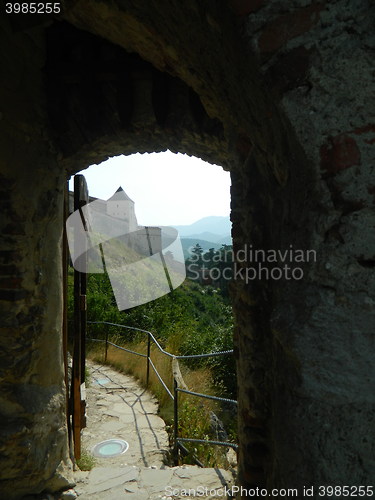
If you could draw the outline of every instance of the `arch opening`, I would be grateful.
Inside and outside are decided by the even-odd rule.
[[[3,428],[4,461],[1,491],[4,497],[17,500],[24,494],[67,487],[66,468],[69,464],[64,414],[63,368],[61,361],[61,234],[63,187],[67,176],[112,155],[169,150],[198,156],[231,171],[232,185],[231,215],[235,252],[250,243],[260,250],[297,248],[318,250],[319,260],[307,266],[304,280],[250,282],[238,278],[233,291],[236,318],[235,339],[239,386],[239,481],[242,486],[327,484],[334,477],[341,484],[349,476],[360,485],[373,473],[373,462],[369,443],[361,434],[365,428],[369,435],[373,418],[373,396],[368,377],[373,344],[372,271],[373,242],[367,237],[373,224],[372,156],[373,122],[367,92],[372,80],[369,2],[354,2],[347,17],[341,15],[347,3],[309,5],[297,0],[289,12],[277,2],[247,6],[242,2],[155,2],[74,0],[63,2],[65,9],[60,18],[1,17],[2,60],[1,127],[2,164],[1,179],[4,249],[0,251],[3,334],[1,376],[4,382]]]
[[[47,59],[46,72],[48,95],[48,110],[55,141],[62,155],[59,163],[70,175],[93,163],[98,163],[112,155],[165,151],[180,152],[196,156],[231,171],[232,181],[231,217],[235,227],[233,235],[236,252],[247,246],[250,235],[255,246],[261,248],[279,244],[282,237],[279,221],[285,211],[282,189],[287,179],[286,144],[282,134],[273,123],[271,132],[262,121],[252,123],[254,138],[250,138],[239,122],[234,124],[232,116],[228,117],[229,95],[225,96],[227,107],[221,111],[207,113],[198,94],[171,69],[171,73],[158,70],[149,62],[99,37],[77,29],[65,23],[58,23],[49,27],[49,45],[56,56]],[[267,284],[240,279],[234,290],[234,301],[237,318],[235,334],[235,349],[238,368],[240,415],[259,414],[264,439],[245,418],[240,423],[240,475],[242,483],[251,485],[253,480],[246,463],[253,445],[263,447],[263,456],[254,458],[257,481],[263,484],[272,467],[270,461],[269,421],[263,417],[271,406],[270,370],[265,353],[272,353],[272,344],[269,340],[271,308],[270,294],[272,288]],[[254,389],[252,380],[247,377],[249,359],[257,365],[258,378],[263,378],[265,382]],[[255,325],[259,331],[255,351],[251,351],[249,340],[253,335],[249,325]],[[259,113],[273,113],[266,98],[259,96]],[[269,156],[278,146],[280,163],[276,168]],[[61,40],[71,38],[73,49],[78,43],[79,51],[69,50],[70,45],[59,47]],[[256,206],[257,225],[249,219],[252,206]],[[59,95],[58,101],[53,98],[56,87]],[[243,303],[252,304],[252,308],[244,308]],[[243,212],[246,205],[250,210],[247,215]],[[254,98],[258,91],[254,85]],[[291,363],[286,357],[286,366]],[[84,60],[83,71],[79,71]]]
[[[102,259],[105,259],[105,276],[93,274],[88,269],[86,293],[87,301],[88,337],[101,338],[103,326],[92,326],[92,322],[106,321],[152,332],[165,349],[177,355],[185,354],[194,355],[233,349],[233,319],[229,294],[232,269],[232,244],[229,214],[230,207],[229,174],[216,165],[211,165],[198,159],[170,153],[144,155],[119,156],[83,171],[87,182],[93,212],[88,217],[90,228],[95,232],[95,203],[106,204],[109,224],[121,223],[122,231],[128,224],[135,231],[136,226],[141,237],[145,225],[150,236],[149,248],[140,250],[149,256],[159,248],[157,231],[177,229],[181,246],[180,253],[176,246],[161,250],[166,262],[172,251],[174,261],[181,258],[186,278],[173,285],[173,291],[150,286],[150,277],[137,270],[136,283],[127,275],[125,288],[119,292],[117,285],[118,276],[122,272],[117,266],[112,270],[110,254],[103,248]],[[236,374],[232,356],[220,358],[221,364],[204,358],[201,363],[182,361],[188,377],[186,381],[191,389],[199,393],[215,390],[217,396],[236,399]],[[236,441],[237,434],[235,412],[224,405],[209,403],[197,409],[192,402],[186,401],[181,416],[183,432],[182,437],[200,437],[203,433],[217,439],[214,425],[207,427],[213,415],[223,430],[222,435]],[[207,466],[228,466],[227,454],[224,449],[199,446],[195,457]],[[110,349],[105,359],[129,371],[142,381],[145,375],[143,363],[133,363],[132,359],[125,361]],[[142,341],[137,345],[133,330],[117,330],[112,341],[126,348],[138,351],[144,348]],[[161,397],[159,410],[172,429],[170,399]],[[167,359],[159,359],[156,354],[157,366],[168,379],[172,372]],[[188,417],[189,412],[197,412],[200,417],[195,425]],[[120,296],[138,296],[137,302],[122,301]],[[158,394],[161,388],[155,379],[149,387]],[[92,348],[98,345],[88,341],[88,357],[93,357]],[[120,191],[126,199],[123,208],[120,199],[113,201]],[[135,249],[138,245],[132,240],[126,250]],[[73,310],[69,308],[69,323],[73,325]],[[147,299],[143,289],[145,278],[148,284]],[[71,329],[69,336],[72,345],[74,336]],[[86,218],[85,206],[82,214]]]

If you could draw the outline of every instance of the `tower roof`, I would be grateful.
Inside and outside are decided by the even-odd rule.
[[[130,199],[130,198],[126,193],[121,186],[117,189],[117,191],[107,200],[110,201],[129,201],[133,203],[134,203],[134,201]]]

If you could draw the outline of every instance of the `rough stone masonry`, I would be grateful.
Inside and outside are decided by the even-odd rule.
[[[305,266],[303,281],[235,281],[232,286],[238,378],[239,416],[239,483],[245,487],[301,488],[305,485],[369,485],[375,483],[374,416],[375,385],[374,340],[375,267],[374,84],[374,4],[369,0],[310,1],[306,0],[220,0],[216,2],[162,0],[147,3],[134,0],[64,0],[60,15],[10,15],[0,12],[0,129],[1,247],[0,251],[1,363],[0,497],[15,500],[27,494],[68,488],[71,481],[66,423],[65,392],[61,341],[62,319],[62,273],[63,189],[67,176],[111,155],[172,149],[215,162],[231,171],[233,238],[235,252],[250,243],[256,248],[283,250],[290,247],[316,250],[317,260]]]

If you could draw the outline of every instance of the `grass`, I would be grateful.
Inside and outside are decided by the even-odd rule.
[[[211,412],[220,415],[220,409],[217,402],[185,394],[179,392],[179,436],[187,438],[208,439],[216,440],[217,436],[213,435],[211,427]],[[142,386],[146,387],[146,359],[109,346],[107,356],[107,362],[119,371],[132,375],[139,381]],[[181,372],[188,389],[202,394],[217,395],[221,387],[213,387],[211,370],[207,367],[203,367],[192,369],[179,362]],[[193,454],[207,467],[229,467],[225,448],[223,447],[192,443],[185,446],[193,451],[183,459],[185,463],[193,462]],[[151,366],[148,388],[158,399],[160,416],[165,420],[171,437],[173,430],[173,402],[167,392],[163,387]],[[172,359],[160,352],[156,345],[151,345],[151,359],[172,394],[173,390]],[[147,354],[147,343],[142,341],[124,344],[120,336],[112,336],[111,342],[143,354]],[[96,344],[89,354],[94,360],[104,363],[104,352],[103,345]],[[168,352],[178,353],[178,338],[170,337],[165,348]]]
[[[94,457],[88,452],[87,451],[83,451],[82,450],[80,459],[77,459],[76,462],[80,470],[85,471],[90,471],[95,465],[96,461]]]
[[[90,387],[91,383],[91,374],[89,369],[86,365],[85,370],[85,383],[86,387]]]

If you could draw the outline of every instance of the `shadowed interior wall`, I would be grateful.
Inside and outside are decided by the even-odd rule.
[[[81,0],[65,2],[64,20],[24,29],[5,20],[2,29],[1,60],[4,69],[1,98],[3,235],[1,293],[4,357],[2,365],[4,434],[0,448],[4,481],[0,489],[14,496],[62,486],[50,481],[61,462],[67,464],[61,348],[61,270],[59,252],[62,231],[61,196],[66,171],[70,174],[114,154],[165,150],[186,152],[220,164],[231,171],[233,239],[236,252],[248,246],[265,249],[315,249],[317,262],[300,263],[305,275],[301,280],[246,280],[246,269],[252,262],[240,262],[232,293],[236,321],[235,334],[239,397],[239,483],[244,486],[293,487],[326,484],[367,484],[374,480],[374,366],[375,234],[373,152],[375,127],[368,95],[372,79],[372,66],[374,8],[366,1],[339,0],[328,4],[294,0],[288,3],[238,0],[211,3],[160,1],[156,4],[120,0],[111,2]]]
[[[10,499],[46,489],[57,490],[68,485],[70,481],[65,406],[65,393],[61,337],[62,319],[62,274],[61,270],[62,204],[65,173],[57,163],[57,152],[49,138],[42,70],[45,59],[44,39],[40,30],[14,33],[2,15],[1,20],[1,64],[2,68],[0,100],[1,202],[0,300],[1,322],[0,350],[1,354],[0,370],[1,390],[0,417],[0,459],[1,463],[0,486],[0,497]]]

